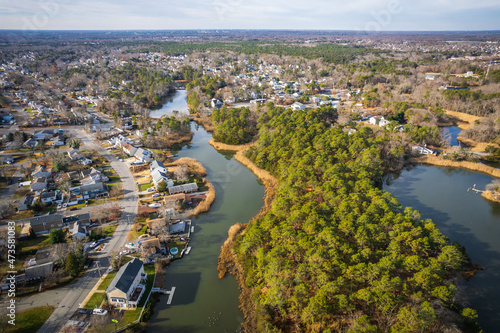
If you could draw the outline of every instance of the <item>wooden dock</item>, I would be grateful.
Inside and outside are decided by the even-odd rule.
[[[157,293],[169,295],[169,297],[166,303],[170,305],[172,301],[176,288],[177,287],[172,287],[171,290],[164,289],[160,288]]]
[[[475,188],[470,187],[470,188],[467,189],[467,192],[473,191],[474,192],[477,194],[479,193],[483,193],[484,192],[483,190],[479,190]]]

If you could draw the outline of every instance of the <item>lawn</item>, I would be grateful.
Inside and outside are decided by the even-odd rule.
[[[152,183],[148,183],[150,184],[144,184],[138,185],[138,188],[139,192],[145,191],[149,188],[152,187]]]
[[[106,227],[103,230],[107,238],[108,237],[109,237],[113,235],[116,230],[118,225],[110,225]]]
[[[7,333],[28,333],[37,332],[54,311],[56,307],[50,306],[41,306],[29,310],[21,311],[16,314],[16,326],[8,325],[5,331]]]
[[[87,303],[85,304],[84,308],[90,309],[99,308],[101,304],[106,298],[106,293],[104,292],[95,292],[91,297]]]
[[[43,237],[32,238],[34,239],[21,240],[18,245],[18,252],[20,255],[27,254],[27,255],[34,254],[38,249],[50,246],[52,245],[49,236],[41,236]]]
[[[30,188],[28,187],[20,187],[15,193],[13,197],[13,200],[18,200],[24,197],[30,192]]]
[[[117,273],[117,271],[113,272],[108,273],[101,283],[97,289],[97,290],[101,290],[105,291],[109,286],[116,275]]]

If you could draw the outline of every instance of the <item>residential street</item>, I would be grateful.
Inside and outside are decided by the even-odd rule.
[[[118,249],[125,244],[127,235],[134,220],[137,212],[138,199],[132,174],[126,165],[108,152],[98,144],[94,143],[92,136],[80,129],[74,129],[75,136],[79,137],[87,148],[95,149],[101,153],[104,157],[110,161],[111,165],[120,177],[123,183],[124,199],[117,202],[123,209],[122,215],[120,223],[108,245],[98,258],[102,272],[103,274],[109,265],[109,257],[112,252]],[[98,281],[99,275],[95,269],[87,272],[78,282],[63,289],[68,291],[66,295],[60,302],[52,315],[40,329],[38,333],[52,333],[57,332],[62,328],[73,313],[78,309],[79,305]],[[60,296],[58,295],[51,296],[56,302]],[[43,294],[49,295],[49,292]]]

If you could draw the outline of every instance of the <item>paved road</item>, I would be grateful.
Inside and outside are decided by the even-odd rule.
[[[110,161],[111,165],[120,177],[123,183],[124,195],[124,199],[117,203],[123,207],[123,211],[121,221],[108,245],[97,259],[100,263],[101,270],[104,271],[109,265],[109,258],[112,251],[116,251],[126,243],[126,237],[135,218],[137,212],[138,198],[133,177],[127,165],[112,155],[101,146],[93,141],[93,137],[82,130],[74,129],[73,131],[83,142],[88,147],[95,149],[106,158]],[[75,284],[68,286],[66,296],[59,303],[55,311],[38,332],[41,333],[52,333],[59,332],[74,312],[78,309],[79,305],[97,282],[99,277],[95,270],[85,272],[85,275]]]

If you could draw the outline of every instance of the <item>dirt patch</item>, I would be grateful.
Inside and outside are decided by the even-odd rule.
[[[444,159],[431,155],[425,155],[417,158],[413,158],[412,161],[418,163],[440,166],[462,168],[483,173],[500,179],[500,170],[493,167],[478,163],[466,161],[452,161]]]

